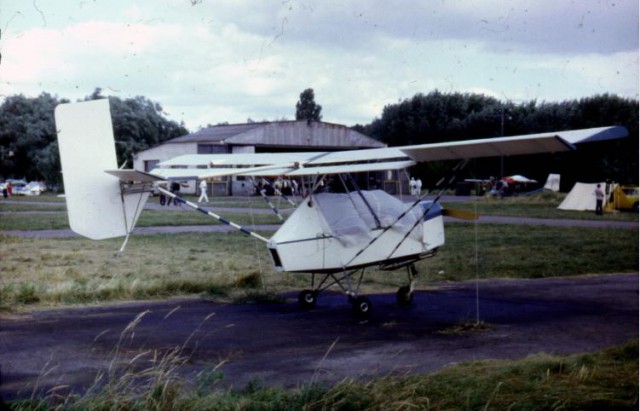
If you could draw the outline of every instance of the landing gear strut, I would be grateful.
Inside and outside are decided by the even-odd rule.
[[[315,308],[317,303],[319,293],[333,286],[337,286],[347,295],[352,306],[352,311],[355,316],[360,319],[367,319],[372,309],[372,302],[366,297],[358,296],[358,292],[364,273],[364,269],[356,269],[358,270],[343,271],[341,277],[338,273],[318,274],[312,273],[311,289],[306,289],[300,292],[298,296],[298,302],[301,309],[309,310]],[[317,274],[323,277],[317,287],[315,285],[315,280]],[[356,285],[352,284],[352,278],[356,273],[360,273],[355,279]]]
[[[413,291],[415,279],[418,273],[416,268],[414,264],[407,265],[407,273],[409,281],[409,285],[403,286],[399,288],[396,294],[396,300],[398,304],[403,307],[410,306],[413,301]]]
[[[398,289],[398,290],[396,294],[396,300],[399,306],[406,307],[411,305],[413,300],[413,294],[410,286],[403,286]]]

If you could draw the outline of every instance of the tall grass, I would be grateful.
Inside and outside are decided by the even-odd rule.
[[[88,303],[105,301],[158,298],[191,295],[203,295],[224,299],[244,298],[247,293],[263,289],[260,279],[274,275],[266,248],[262,243],[256,244],[254,239],[238,233],[183,233],[185,234],[138,236],[132,239],[124,255],[115,258],[115,251],[120,247],[120,240],[105,240],[99,242],[77,238],[51,239],[33,239],[8,236],[0,237],[3,244],[0,254],[3,265],[3,272],[0,278],[0,308],[14,309],[26,304],[50,305]]]
[[[454,365],[433,374],[398,377],[389,376],[369,381],[346,380],[333,386],[307,385],[291,390],[266,386],[254,380],[241,390],[225,390],[217,388],[217,384],[224,376],[213,366],[199,375],[194,384],[189,384],[179,372],[188,359],[179,346],[163,353],[145,351],[129,361],[130,366],[117,376],[101,382],[102,374],[98,376],[95,386],[85,394],[51,395],[10,404],[17,410],[64,409],[69,410],[332,410],[374,409],[379,410],[598,410],[606,409],[638,410],[638,342],[633,341],[624,345],[597,352],[565,356],[539,354],[520,360],[485,360]],[[150,366],[138,367],[144,357],[152,359]]]

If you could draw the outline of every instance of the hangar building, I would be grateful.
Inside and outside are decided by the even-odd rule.
[[[260,153],[331,151],[385,147],[387,145],[342,125],[323,122],[302,120],[303,121],[288,121],[266,122],[215,126],[204,128],[197,132],[169,140],[158,146],[137,153],[134,157],[134,169],[151,171],[161,162],[181,155],[190,154]],[[251,188],[242,176],[225,177],[210,181],[210,192],[215,195],[241,195]],[[396,190],[392,185],[397,184],[397,172],[372,176],[368,179],[384,185],[386,190],[392,192]],[[189,188],[183,191],[194,194],[196,182],[189,182]]]

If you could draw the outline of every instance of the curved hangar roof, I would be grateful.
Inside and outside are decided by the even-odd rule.
[[[344,126],[330,123],[303,120],[305,121],[285,121],[228,125],[223,125],[204,128],[194,133],[167,141],[165,144],[194,143],[203,144],[250,145],[258,147],[263,146],[273,147],[326,148],[334,149],[341,148],[345,149],[354,148],[378,148],[385,147],[385,144]]]

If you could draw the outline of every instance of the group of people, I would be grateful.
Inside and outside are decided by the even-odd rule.
[[[512,194],[515,188],[510,186],[506,180],[502,180],[496,181],[494,177],[490,177],[490,192],[492,196],[497,197],[503,198]]]
[[[256,194],[260,194],[264,190],[266,195],[273,195],[277,192],[286,195],[297,195],[299,192],[299,186],[296,180],[282,179],[277,179],[273,184],[267,180],[261,179],[256,185]],[[200,194],[197,203],[209,203],[209,198],[207,193],[208,187],[207,180],[201,180],[198,186]],[[161,192],[160,195],[160,206],[175,204],[176,206],[178,203],[175,198],[171,198],[167,199],[167,195]],[[178,196],[180,195],[181,184],[176,181],[172,181],[169,187],[170,192]]]
[[[286,179],[278,178],[272,183],[266,179],[261,179],[257,182],[255,187],[256,195],[260,195],[263,191],[267,196],[271,196],[279,193],[283,195],[297,195],[299,192],[299,186],[298,182],[294,179]]]
[[[409,183],[410,191],[411,195],[413,195],[417,197],[420,196],[422,189],[422,182],[420,178],[414,179],[414,177],[411,177]]]
[[[179,204],[175,197],[167,199],[167,195],[160,191],[160,197],[159,201],[161,206],[167,205],[168,206],[172,204],[177,205]],[[180,196],[181,183],[177,181],[173,181],[170,183],[169,190],[173,195]],[[166,188],[166,184],[161,184],[161,188]],[[205,183],[205,197],[206,195],[206,182],[202,181]],[[208,197],[207,200],[208,202]]]

